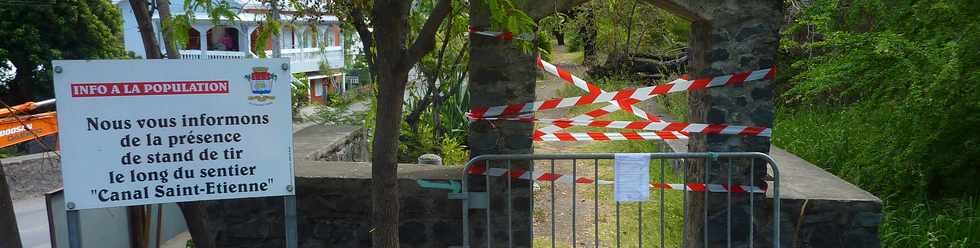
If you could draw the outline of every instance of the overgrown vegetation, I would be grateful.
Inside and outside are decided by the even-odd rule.
[[[294,75],[294,79],[290,82],[291,88],[291,112],[294,120],[301,120],[302,116],[299,115],[301,109],[309,104],[309,87],[308,80],[304,73],[299,73]]]
[[[883,247],[980,247],[980,212],[976,198],[980,189],[971,184],[980,174],[980,114],[980,74],[977,70],[980,64],[980,6],[973,1],[957,0],[924,1],[834,0],[801,1],[789,0],[786,4],[793,21],[783,33],[779,59],[780,74],[775,86],[779,94],[774,143],[881,197],[885,205],[885,218],[880,230]],[[629,49],[670,55],[670,44],[681,44],[686,30],[679,28],[661,28],[648,33],[654,36],[675,37],[673,41],[647,46],[655,40],[643,40],[635,47],[623,46],[623,35],[632,18],[625,14],[631,9],[630,1],[600,1],[591,3],[594,20],[586,20],[587,15],[573,14],[564,39],[572,52],[588,49],[583,42],[581,28],[595,22],[598,58]],[[676,94],[655,99],[671,113],[682,118],[688,113],[686,96]],[[636,81],[634,75],[621,74],[594,81],[606,90],[621,88],[623,82]],[[685,27],[668,19],[640,18],[666,23],[670,26]],[[574,88],[561,91],[562,96],[581,95]],[[636,15],[651,15],[652,11],[641,11]],[[616,7],[608,8],[608,3],[619,3]]]
[[[799,16],[786,32],[781,45],[783,70],[778,86],[785,91],[780,98],[774,142],[806,159],[879,196],[884,200],[886,213],[881,233],[883,247],[980,247],[980,211],[975,198],[980,191],[972,182],[979,176],[980,142],[980,74],[977,70],[980,60],[977,48],[980,44],[980,7],[974,1],[954,0],[924,1],[893,1],[861,0],[849,1],[819,0],[798,10]]]
[[[324,124],[337,125],[352,125],[356,126],[363,125],[368,115],[368,109],[358,109],[353,107],[354,104],[361,104],[365,106],[369,103],[369,99],[374,99],[370,89],[372,85],[366,85],[356,89],[351,89],[345,94],[339,94],[332,92],[328,93],[324,97],[325,102],[322,104],[318,103],[311,105],[316,111],[314,115],[304,117],[311,121]]]

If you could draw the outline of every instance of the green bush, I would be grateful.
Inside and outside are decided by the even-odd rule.
[[[296,117],[300,109],[305,106],[309,104],[309,85],[303,81],[306,81],[305,76],[302,78],[298,78],[290,82],[291,86],[291,101],[292,99],[291,109],[293,116]]]
[[[980,202],[976,199],[968,199],[964,201],[941,201],[930,204],[919,203],[900,206],[890,206],[881,227],[881,239],[883,247],[953,247],[957,248],[980,247]]]
[[[861,0],[852,1],[818,0],[808,7],[785,33],[781,46],[781,70],[776,85],[781,92],[774,131],[774,143],[881,197],[884,201],[885,218],[880,230],[883,247],[980,247],[980,212],[976,196],[980,191],[973,182],[980,174],[980,114],[980,52],[980,6],[973,1],[957,0],[919,1],[905,0],[895,1]]]
[[[980,194],[980,187],[974,187],[971,182],[980,175],[980,149],[976,149],[980,141],[980,77],[977,69],[980,64],[980,55],[975,51],[980,45],[980,9],[969,1],[901,1],[886,4],[876,1],[856,1],[849,8],[837,7],[836,1],[818,1],[801,22],[814,28],[824,39],[805,44],[784,44],[786,49],[808,49],[814,52],[794,62],[792,67],[798,74],[792,76],[789,90],[783,96],[785,118],[776,123],[799,118],[820,122],[825,118],[835,120],[832,127],[820,131],[845,135],[837,137],[798,137],[776,127],[778,132],[794,139],[813,138],[826,143],[811,143],[811,146],[827,146],[826,141],[839,147],[833,157],[844,156],[843,160],[827,161],[827,165],[835,172],[878,194],[923,196],[935,199]],[[807,149],[800,147],[802,153],[813,153],[812,159],[829,160]],[[807,112],[815,109],[826,112],[817,117]],[[818,124],[801,125],[796,127],[807,129]]]

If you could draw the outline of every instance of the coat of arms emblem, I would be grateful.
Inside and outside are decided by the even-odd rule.
[[[252,95],[248,97],[249,102],[255,105],[264,105],[271,104],[275,97],[269,94],[272,92],[273,85],[277,79],[277,75],[270,73],[269,72],[267,67],[253,67],[250,74],[245,75],[245,78],[249,80]]]

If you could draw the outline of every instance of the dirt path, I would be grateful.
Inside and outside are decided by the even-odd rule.
[[[595,216],[593,187],[589,185],[577,185],[574,196],[572,185],[555,184],[553,192],[551,183],[537,183],[535,187],[534,200],[535,207],[534,216],[534,233],[537,246],[551,247],[551,241],[553,236],[558,247],[571,247],[573,240],[573,220],[574,224],[575,243],[579,246],[593,245],[595,232],[593,224]],[[583,150],[591,143],[587,142],[535,142],[534,149],[536,154],[551,153],[569,153]],[[550,75],[545,79],[537,82],[536,91],[536,99],[541,100],[559,97],[557,94],[567,83],[556,77]],[[565,52],[564,47],[558,47],[554,53],[555,61],[551,62],[577,75],[585,75],[585,67],[571,63],[572,55]],[[595,178],[591,161],[579,161],[576,166],[576,176]],[[567,114],[567,109],[557,109],[539,112],[535,115],[539,118],[571,118]],[[571,175],[573,170],[572,162],[557,160],[554,165],[554,173]],[[550,161],[540,161],[535,164],[535,171],[551,172],[552,165]],[[573,208],[575,213],[574,221],[572,216]],[[554,215],[552,211],[552,203],[554,203]],[[600,205],[599,211],[605,211]]]

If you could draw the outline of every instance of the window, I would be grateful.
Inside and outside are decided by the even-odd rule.
[[[327,32],[323,32],[324,39],[325,43],[324,42],[325,46],[335,46],[335,38],[333,32],[329,31]],[[328,30],[332,30],[332,28],[328,28]]]
[[[314,96],[320,97],[321,96],[322,96],[323,89],[323,85],[321,80],[310,80],[310,83],[314,85]]]

